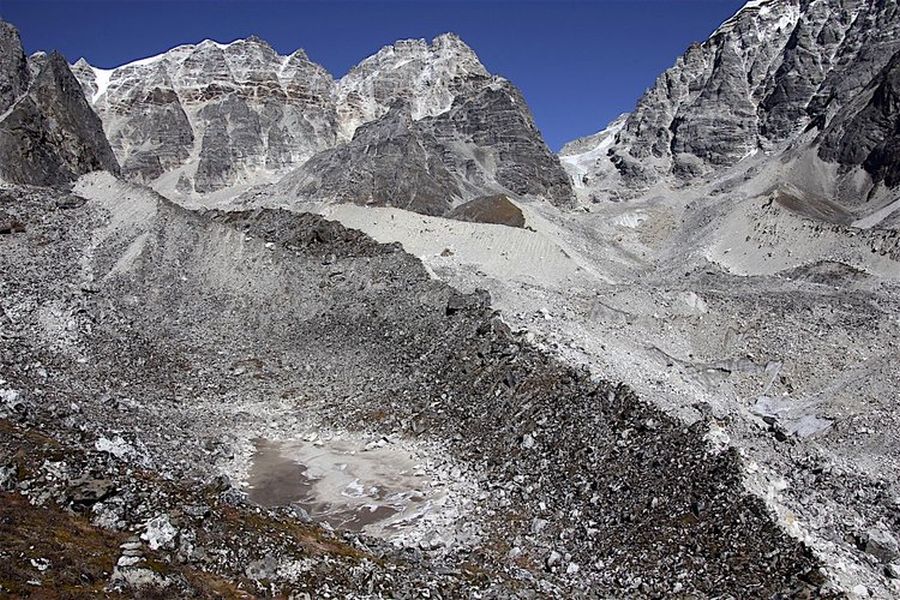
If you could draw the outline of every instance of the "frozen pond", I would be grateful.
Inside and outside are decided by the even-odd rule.
[[[443,503],[445,491],[434,487],[421,464],[404,449],[387,444],[362,446],[358,441],[341,439],[289,442],[275,442],[258,437],[254,442],[255,451],[252,457],[247,485],[250,500],[265,506],[280,506],[297,505],[305,509],[314,520],[327,522],[335,528],[362,532],[383,537],[392,537],[414,527],[421,518]]]

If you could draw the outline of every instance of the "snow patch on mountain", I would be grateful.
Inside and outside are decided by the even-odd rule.
[[[564,168],[569,174],[576,190],[585,189],[589,182],[589,174],[598,162],[603,160],[609,150],[615,142],[615,137],[625,124],[628,114],[626,113],[618,117],[604,129],[595,134],[566,144],[560,151],[560,160]]]
[[[91,104],[94,104],[106,91],[113,73],[113,69],[102,69],[95,67],[90,67],[95,76],[94,81],[97,88],[90,99]]]

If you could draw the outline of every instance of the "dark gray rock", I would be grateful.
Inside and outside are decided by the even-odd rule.
[[[13,465],[5,465],[0,468],[0,491],[9,491],[14,489],[17,483],[18,478],[17,473],[17,468]]]
[[[69,486],[67,492],[67,497],[70,502],[79,506],[90,506],[107,498],[115,492],[115,484],[112,480],[88,477],[84,477],[72,481]]]
[[[105,136],[99,119],[87,103],[80,85],[71,72],[64,58],[59,53],[54,53],[41,60],[40,72],[28,83],[27,89],[17,102],[0,119],[0,177],[10,182],[40,185],[56,185],[68,182],[87,172],[103,169],[118,173],[118,166]],[[20,91],[22,74],[25,70],[20,41],[8,25],[3,23],[0,41],[5,62],[12,56],[14,77],[6,77],[10,93]]]
[[[29,77],[26,60],[18,32],[11,24],[0,20],[0,113],[5,112],[18,98],[24,94],[27,88]]]
[[[29,81],[37,77],[40,72],[47,63],[49,55],[43,51],[38,51],[28,56],[26,60],[29,77]]]
[[[429,124],[448,151],[461,144],[466,147],[466,153],[459,153],[448,160],[450,169],[482,195],[484,191],[482,180],[495,181],[500,188],[518,196],[537,196],[559,206],[571,204],[573,197],[571,184],[558,160],[545,144],[523,97],[518,89],[509,82],[500,78],[492,78],[484,83],[476,92],[458,97],[449,111],[432,118]]]
[[[6,234],[21,233],[25,232],[25,225],[16,217],[4,211],[0,211],[0,234]]]
[[[443,215],[463,193],[458,183],[441,160],[444,148],[424,124],[412,120],[409,105],[398,104],[384,116],[359,128],[351,142],[318,154],[277,185],[281,194],[309,200],[325,200],[382,206],[393,206],[433,215]]]
[[[445,313],[448,317],[463,311],[470,311],[477,312],[487,309],[490,305],[491,299],[488,291],[481,289],[476,289],[472,294],[466,294],[453,290],[450,294],[447,301]]]
[[[900,547],[895,537],[888,531],[881,529],[872,529],[865,534],[864,545],[865,552],[875,557],[878,561],[886,564],[894,562],[900,557]]]
[[[141,107],[143,118],[126,120],[121,126],[111,133],[110,139],[112,147],[123,158],[122,169],[123,175],[141,182],[148,182],[160,176],[167,171],[181,165],[189,156],[194,140],[194,134],[186,114],[174,90],[164,87],[154,87],[139,98],[132,98],[133,102]]]
[[[859,111],[844,111],[834,119],[823,135],[819,153],[822,159],[846,165],[862,165],[871,175],[876,182],[884,182],[889,188],[900,184],[900,53],[899,51],[869,85],[863,97],[868,99]]]

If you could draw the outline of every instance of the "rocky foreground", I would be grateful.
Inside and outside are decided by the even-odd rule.
[[[395,245],[382,245],[320,217],[267,210],[241,213],[190,212],[141,190],[116,187],[105,201],[34,188],[5,187],[0,202],[5,221],[19,224],[0,237],[2,308],[0,459],[3,491],[1,585],[4,594],[122,595],[267,597],[294,593],[322,597],[714,596],[724,594],[759,597],[829,594],[823,573],[809,551],[776,527],[762,502],[744,491],[736,452],[710,449],[702,421],[688,428],[645,404],[626,388],[592,379],[538,351],[490,310],[484,295],[462,295],[431,278],[419,262]],[[452,498],[401,541],[335,530],[297,506],[264,508],[248,501],[245,465],[254,456],[246,441],[259,437],[300,438],[312,431],[328,437],[361,436],[381,444],[413,445],[432,458],[423,462]]]

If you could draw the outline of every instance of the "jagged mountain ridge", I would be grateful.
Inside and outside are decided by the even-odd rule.
[[[900,16],[896,2],[877,0],[752,0],[701,44],[692,45],[669,70],[663,73],[613,134],[615,140],[595,156],[584,156],[600,145],[581,142],[563,149],[562,158],[569,172],[589,196],[628,195],[666,181],[677,184],[694,183],[759,152],[782,156],[804,164],[824,162],[830,179],[822,185],[823,192],[851,207],[878,193],[879,182],[894,186],[897,158],[882,141],[883,134],[896,127],[900,113],[886,99],[892,92],[877,82],[890,77],[882,71],[895,61],[900,47]]]
[[[395,104],[383,117],[361,126],[351,141],[317,155],[283,179],[271,189],[260,189],[255,196],[273,194],[277,197],[396,206],[431,215],[444,215],[464,202],[498,193],[540,196],[558,204],[567,204],[571,191],[569,182],[555,160],[545,153],[534,124],[520,108],[525,103],[518,91],[506,81],[496,81],[469,97],[456,99],[448,111],[415,120],[413,107],[402,101]]]
[[[80,93],[80,87],[61,54],[54,53],[26,59],[18,33],[12,25],[0,20],[0,178],[8,182],[38,185],[57,185],[70,182],[85,173],[96,170],[118,171],[118,166],[104,134],[99,120]]]
[[[198,44],[180,46],[158,56],[136,61],[112,70],[97,70],[81,59],[73,67],[101,120],[126,176],[146,184],[168,173],[174,178],[173,186],[186,191],[209,192],[241,181],[259,170],[275,172],[305,159],[335,142],[336,115],[330,98],[334,84],[330,75],[299,51],[284,57],[256,37],[223,45],[208,39]]]
[[[95,69],[82,58],[72,67],[101,119],[126,175],[165,192],[188,194],[213,192],[224,188],[273,182],[303,164],[323,165],[336,159],[366,162],[328,176],[315,169],[315,185],[281,185],[278,190],[327,196],[334,200],[409,206],[429,212],[489,193],[542,196],[559,205],[570,201],[571,189],[563,169],[544,143],[521,94],[505,79],[490,75],[467,44],[452,34],[444,34],[429,42],[407,39],[383,48],[336,81],[301,50],[283,57],[257,37],[224,44],[207,40],[196,45],[179,46],[163,54],[108,70]],[[378,140],[388,146],[404,146],[424,159],[404,165],[366,151],[354,153],[352,141],[361,126],[389,120],[367,131],[395,136]],[[496,119],[512,129],[485,138],[484,132],[470,124],[492,119],[473,112],[497,107]],[[403,192],[408,181],[439,182],[427,195],[440,201],[412,202]],[[399,129],[392,125],[391,108],[406,105],[410,126]],[[441,131],[423,137],[424,122],[433,120]],[[446,176],[435,175],[444,168]]]

